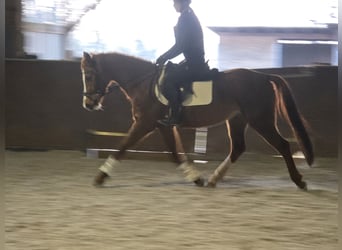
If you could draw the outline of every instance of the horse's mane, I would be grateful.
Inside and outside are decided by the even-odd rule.
[[[98,58],[101,60],[110,60],[114,59],[119,60],[122,62],[126,62],[130,63],[130,64],[135,62],[141,64],[145,64],[150,66],[155,65],[150,61],[136,56],[125,54],[126,53],[114,52],[108,52],[106,53],[91,53],[92,57],[94,58]]]
[[[134,56],[116,52],[109,52],[105,53],[91,53],[90,56],[92,62],[88,63],[86,57],[83,57],[81,61],[82,68],[95,68],[104,78],[117,81],[121,83],[134,82],[145,80],[150,77],[157,72],[157,68],[155,64],[150,61]]]

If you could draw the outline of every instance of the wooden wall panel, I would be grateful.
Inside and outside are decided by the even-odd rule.
[[[10,60],[6,60],[6,148],[54,149],[72,149],[83,150],[90,147],[115,148],[121,137],[95,137],[85,132],[89,129],[104,131],[126,132],[131,123],[130,107],[124,96],[119,92],[112,92],[105,101],[105,110],[100,112],[88,112],[82,108],[82,86],[79,62],[71,61]],[[314,141],[316,153],[320,155],[337,155],[337,67],[302,67],[295,68],[264,69],[260,71],[281,74],[289,81],[299,108],[311,127],[310,133]],[[225,127],[222,125],[208,130],[208,141],[207,154],[222,158],[227,154],[228,146]],[[253,131],[249,130],[247,134],[247,150],[252,151],[259,151],[269,153],[275,152],[259,138]],[[148,138],[144,143],[137,145],[136,149],[165,151],[166,149],[158,132]],[[181,134],[184,139],[185,147],[187,152],[193,152],[195,134],[195,130],[182,130]],[[292,135],[287,127],[280,123],[280,128],[286,137]]]

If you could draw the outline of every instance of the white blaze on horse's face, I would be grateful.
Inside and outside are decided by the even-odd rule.
[[[91,73],[87,73],[83,68],[82,70],[83,91],[84,95],[83,96],[83,107],[86,109],[90,111],[97,110],[101,110],[103,109],[102,104],[103,98],[100,94],[96,92],[96,88],[93,86],[96,86],[96,82],[95,76]]]
[[[82,73],[83,89],[83,93],[87,93],[86,83],[85,72],[82,68]],[[83,106],[85,109],[89,109],[87,107],[87,99],[88,99],[84,94],[83,99]]]
[[[102,109],[102,96],[103,96],[101,92],[97,87],[97,82],[96,72],[94,67],[95,63],[92,57],[92,56],[85,52],[84,51],[83,57],[81,61],[82,80],[83,82],[83,107],[88,110],[92,111],[93,110],[98,110]]]

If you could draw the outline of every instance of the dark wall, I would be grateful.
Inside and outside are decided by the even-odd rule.
[[[6,147],[11,148],[54,149],[84,149],[89,147],[112,148],[116,147],[122,137],[111,137],[104,139],[100,136],[93,136],[86,131],[90,129],[104,131],[126,132],[131,124],[130,105],[121,92],[113,92],[106,98],[104,111],[98,112],[88,112],[82,106],[82,79],[79,62],[65,61],[16,60],[6,60]],[[136,146],[136,148],[150,150],[166,150],[158,133],[152,135],[144,142],[143,146]],[[182,132],[189,142],[187,148],[191,151],[194,131],[188,131]]]
[[[86,123],[85,114],[80,105],[82,89],[81,76],[78,64],[73,62],[10,60],[6,60],[6,147],[50,148],[79,148],[84,142],[84,132],[87,127]]]
[[[95,136],[87,133],[88,128],[103,131],[126,132],[131,123],[130,107],[124,96],[119,92],[112,92],[105,102],[105,110],[100,112],[88,112],[82,108],[82,83],[79,62],[66,61],[6,60],[6,147],[11,148],[54,149],[114,148],[116,148],[121,137],[112,137]],[[310,131],[317,155],[337,155],[337,67],[303,67],[296,68],[265,69],[261,71],[283,75],[289,82],[300,110],[311,126]],[[208,130],[208,155],[214,155],[222,158],[227,154],[228,146],[225,127],[222,125]],[[259,138],[250,128],[247,134],[247,147],[249,151],[259,151],[269,153],[275,152]],[[138,149],[162,151],[166,149],[158,132],[148,138],[144,143],[134,147]],[[182,130],[181,134],[184,140],[186,152],[192,152],[194,144],[194,130]],[[285,137],[292,137],[288,127],[280,122],[279,126]]]

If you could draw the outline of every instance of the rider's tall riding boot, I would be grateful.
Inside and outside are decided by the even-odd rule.
[[[161,124],[165,126],[174,126],[179,124],[181,119],[181,117],[182,105],[178,103],[174,103],[173,105],[170,105],[169,109],[169,113],[168,117],[158,121]]]

